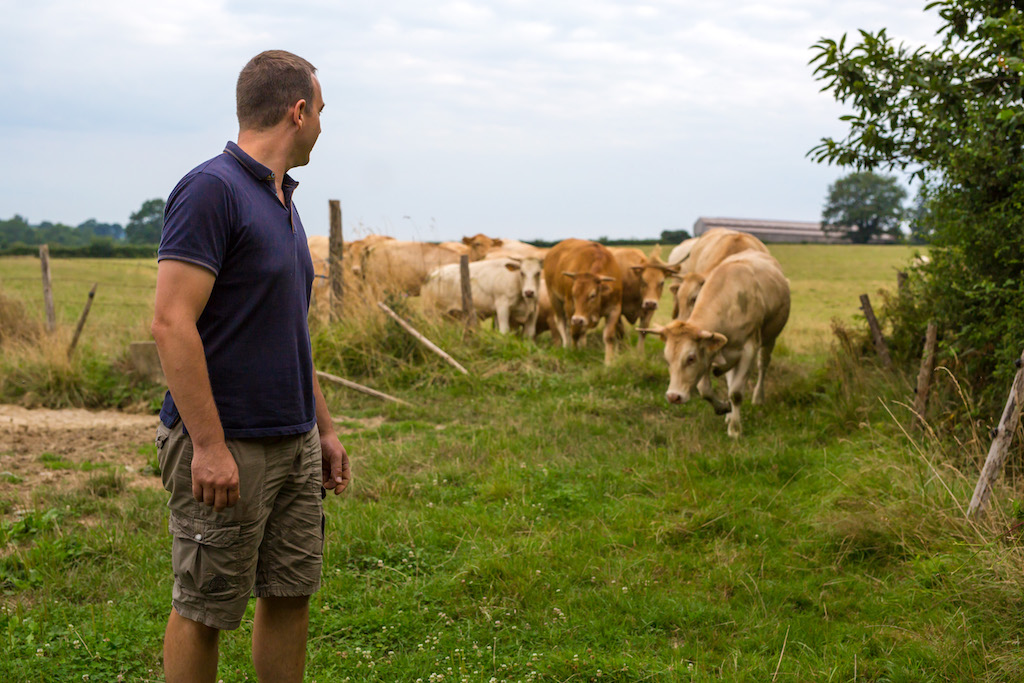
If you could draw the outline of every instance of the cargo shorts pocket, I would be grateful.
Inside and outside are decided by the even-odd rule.
[[[186,595],[216,600],[228,600],[248,593],[250,580],[239,574],[243,564],[238,556],[238,545],[241,534],[241,525],[214,525],[204,520],[171,512],[169,527],[173,536],[172,551],[172,564],[178,586]]]

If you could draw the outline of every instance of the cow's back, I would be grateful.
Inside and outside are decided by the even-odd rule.
[[[432,243],[391,240],[372,245],[367,251],[364,260],[364,276],[388,289],[394,289],[415,295],[419,293],[421,285],[431,271],[443,265],[454,263],[458,263],[460,255],[453,251]]]
[[[769,253],[767,247],[757,238],[750,234],[721,228],[715,228],[701,235],[690,250],[688,259],[690,272],[705,274],[722,262],[731,255],[740,253],[748,250]]]
[[[785,326],[790,312],[790,286],[777,260],[768,253],[756,251],[746,251],[728,257],[710,272],[699,294],[690,319],[691,323],[721,332],[734,344],[756,335],[763,342],[775,339]]]

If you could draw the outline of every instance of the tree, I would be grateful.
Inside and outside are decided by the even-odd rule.
[[[132,214],[125,230],[128,242],[134,244],[155,244],[160,242],[163,225],[163,214],[166,202],[162,199],[156,198],[145,201],[139,210]]]
[[[867,170],[881,168],[906,170],[921,180],[934,241],[930,266],[919,270],[921,281],[908,290],[919,292],[898,313],[915,328],[897,331],[910,341],[919,339],[925,322],[933,318],[944,332],[943,349],[958,361],[975,387],[989,387],[987,399],[998,404],[995,394],[1004,390],[1015,371],[1013,363],[1021,351],[1024,322],[1024,77],[1024,16],[1014,0],[940,0],[927,5],[943,19],[937,48],[895,46],[884,29],[875,33],[860,30],[860,42],[848,47],[845,34],[839,41],[823,38],[813,47],[816,78],[824,82],[824,90],[853,110],[841,118],[850,126],[845,139],[826,138],[808,153],[816,160]]]
[[[91,218],[77,226],[78,230],[92,237],[108,237],[114,240],[121,240],[125,239],[125,229],[119,224],[111,224],[101,223]]]
[[[687,230],[663,230],[660,237],[662,243],[669,244],[679,244],[692,236],[690,234]]]
[[[831,185],[822,218],[822,228],[827,232],[845,234],[852,242],[863,244],[883,235],[898,237],[903,216],[902,203],[906,197],[906,190],[899,185],[896,177],[878,175],[869,171],[851,173]]]

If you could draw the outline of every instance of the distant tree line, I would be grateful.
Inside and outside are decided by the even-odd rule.
[[[114,223],[103,223],[90,219],[76,226],[46,221],[34,225],[18,214],[7,220],[0,219],[0,255],[20,255],[37,254],[40,245],[47,244],[53,256],[114,257],[143,257],[153,255],[159,242],[163,224],[163,212],[165,203],[163,199],[150,199],[143,203],[139,210],[131,214],[127,227]]]
[[[675,246],[692,236],[687,230],[666,230],[661,232],[660,238],[640,238],[612,239],[606,236],[602,236],[594,240],[606,246],[618,246],[649,245],[662,244]],[[539,247],[551,247],[562,240],[547,240],[537,238],[529,243]]]

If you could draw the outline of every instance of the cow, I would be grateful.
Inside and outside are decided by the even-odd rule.
[[[475,261],[481,260],[490,252],[503,246],[503,240],[498,238],[492,238],[480,233],[474,236],[467,236],[462,238],[462,244],[469,250],[470,260]]]
[[[758,239],[752,235],[722,228],[714,228],[704,233],[693,242],[680,281],[670,286],[674,301],[672,316],[674,320],[686,320],[692,310],[700,290],[709,272],[726,258],[734,254],[749,250],[769,253],[767,247]]]
[[[640,249],[623,247],[609,248],[618,263],[622,276],[622,315],[630,324],[645,328],[649,326],[660,301],[666,277],[677,275],[679,266],[670,266],[660,260],[660,247],[655,247],[648,258]],[[638,348],[644,350],[645,334],[639,334]]]
[[[665,326],[649,330],[665,340],[664,356],[669,366],[670,380],[666,398],[670,403],[681,404],[688,401],[695,386],[702,397],[711,402],[718,414],[727,414],[727,434],[735,439],[741,435],[740,408],[748,375],[755,361],[757,365],[757,379],[753,394],[753,404],[758,405],[764,402],[764,381],[776,340],[787,322],[790,309],[789,283],[776,260],[766,253],[749,250],[727,258],[710,272],[687,321],[675,320]],[[725,372],[729,399],[726,403],[715,397],[711,384],[711,375]]]
[[[507,259],[478,261],[469,263],[471,294],[476,315],[483,319],[495,316],[499,331],[508,335],[513,325],[522,326],[524,336],[532,339],[535,335],[542,264],[538,259]],[[438,309],[445,313],[459,315],[462,311],[461,272],[459,263],[439,267],[431,272],[422,288],[422,298],[426,306]]]
[[[554,246],[544,260],[544,277],[550,297],[557,329],[565,348],[576,348],[589,329],[596,327],[602,316],[606,321],[603,336],[605,347],[605,364],[610,364],[614,357],[618,324],[622,309],[622,278],[621,271],[612,253],[600,243],[576,239],[566,239]]]
[[[460,255],[454,251],[436,244],[421,242],[388,240],[379,242],[366,249],[362,258],[361,268],[364,279],[368,282],[379,285],[388,290],[402,292],[411,295],[418,295],[423,282],[431,271],[443,265],[459,262]]]

